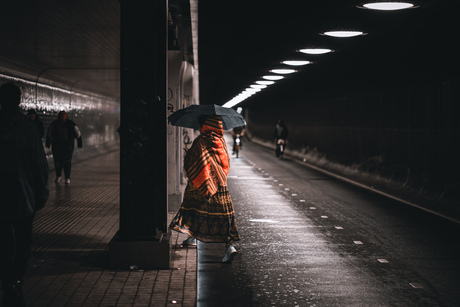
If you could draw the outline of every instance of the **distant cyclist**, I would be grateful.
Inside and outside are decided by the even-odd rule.
[[[284,120],[279,120],[275,127],[274,135],[276,148],[276,156],[282,158],[283,158],[284,149],[286,145],[286,143],[288,136],[288,129],[285,125],[283,121]]]
[[[242,145],[241,140],[241,138],[244,134],[244,127],[236,127],[232,130],[233,144],[233,149],[232,153],[235,154],[236,154],[236,152],[235,150],[237,145],[236,142],[237,138],[239,138],[240,142],[239,147],[240,145],[240,149]]]

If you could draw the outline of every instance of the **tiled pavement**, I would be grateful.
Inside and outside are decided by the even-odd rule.
[[[51,172],[50,197],[44,209],[38,212],[34,224],[34,240],[32,253],[24,286],[26,302],[31,306],[196,306],[196,259],[197,251],[195,247],[184,248],[179,245],[187,236],[172,232],[172,264],[170,270],[139,270],[135,268],[124,270],[108,269],[108,244],[118,229],[119,209],[119,152],[112,152],[101,156],[73,164],[71,184],[67,185],[63,183],[55,184],[53,171]],[[174,212],[170,212],[169,219],[173,216]]]

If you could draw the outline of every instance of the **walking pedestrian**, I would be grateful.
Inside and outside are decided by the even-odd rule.
[[[189,239],[185,240],[184,244],[192,243],[198,240],[207,243],[226,243],[227,249],[222,262],[227,263],[231,262],[237,253],[233,243],[239,239],[233,206],[227,186],[227,176],[229,172],[230,162],[226,144],[223,136],[224,132],[221,117],[214,115],[208,115],[200,118],[200,134],[194,141],[191,147],[187,152],[184,159],[184,167],[188,178],[188,182],[181,207],[170,225],[171,229],[189,235]]]
[[[6,83],[0,86],[0,194],[2,198],[0,206],[0,279],[2,283],[3,297],[2,306],[26,306],[22,291],[22,286],[31,250],[33,221],[36,211],[44,206],[49,196],[49,187],[48,180],[49,170],[42,142],[35,126],[29,122],[18,107],[21,97],[21,89],[13,83]]]
[[[276,157],[280,157],[282,160],[283,156],[285,147],[286,147],[288,134],[288,129],[285,125],[283,121],[284,120],[278,120],[278,121],[275,127],[274,134],[275,142],[276,150],[275,148],[276,156]]]
[[[29,109],[27,114],[28,120],[33,123],[36,127],[39,133],[40,138],[43,138],[44,136],[44,126],[38,115],[35,110],[31,109]]]
[[[71,162],[75,144],[75,139],[77,139],[77,144],[78,148],[82,148],[82,142],[81,133],[77,125],[72,120],[68,119],[68,114],[64,111],[58,112],[58,118],[51,123],[47,132],[46,143],[47,149],[51,146],[55,168],[56,177],[55,182],[58,183],[62,180],[62,170],[64,170],[65,180],[65,184],[70,184],[71,166]]]

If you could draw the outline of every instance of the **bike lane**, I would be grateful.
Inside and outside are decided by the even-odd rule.
[[[220,263],[225,251],[225,245],[198,243],[198,306],[282,306],[391,306],[391,295],[372,278],[353,262],[353,256],[337,253],[335,243],[327,239],[318,228],[331,227],[330,231],[341,231],[329,225],[322,226],[312,222],[305,213],[300,211],[284,194],[289,192],[289,187],[285,187],[274,178],[273,174],[266,174],[263,169],[258,168],[256,159],[262,159],[255,148],[251,155],[255,160],[250,160],[245,155],[248,148],[244,148],[240,158],[232,158],[228,184],[234,205],[241,240],[235,244],[239,253],[231,265]]]

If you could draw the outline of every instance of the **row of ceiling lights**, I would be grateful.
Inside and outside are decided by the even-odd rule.
[[[238,95],[223,105],[225,107],[233,107],[270,85],[274,84],[275,81],[283,79],[285,74],[289,74],[297,72],[295,69],[285,68],[287,69],[273,69],[269,71],[275,75],[264,75],[262,80],[257,81]],[[413,3],[405,2],[388,1],[384,2],[374,2],[366,3],[359,7],[368,9],[390,11],[413,8],[417,7]],[[320,34],[334,37],[344,38],[365,35],[365,33],[360,31],[340,30],[336,31],[327,31]],[[323,48],[307,48],[298,50],[303,53],[316,55],[329,53],[334,50]],[[283,61],[282,63],[289,66],[303,66],[311,63],[310,61],[304,60],[300,61],[296,60],[294,61]]]

